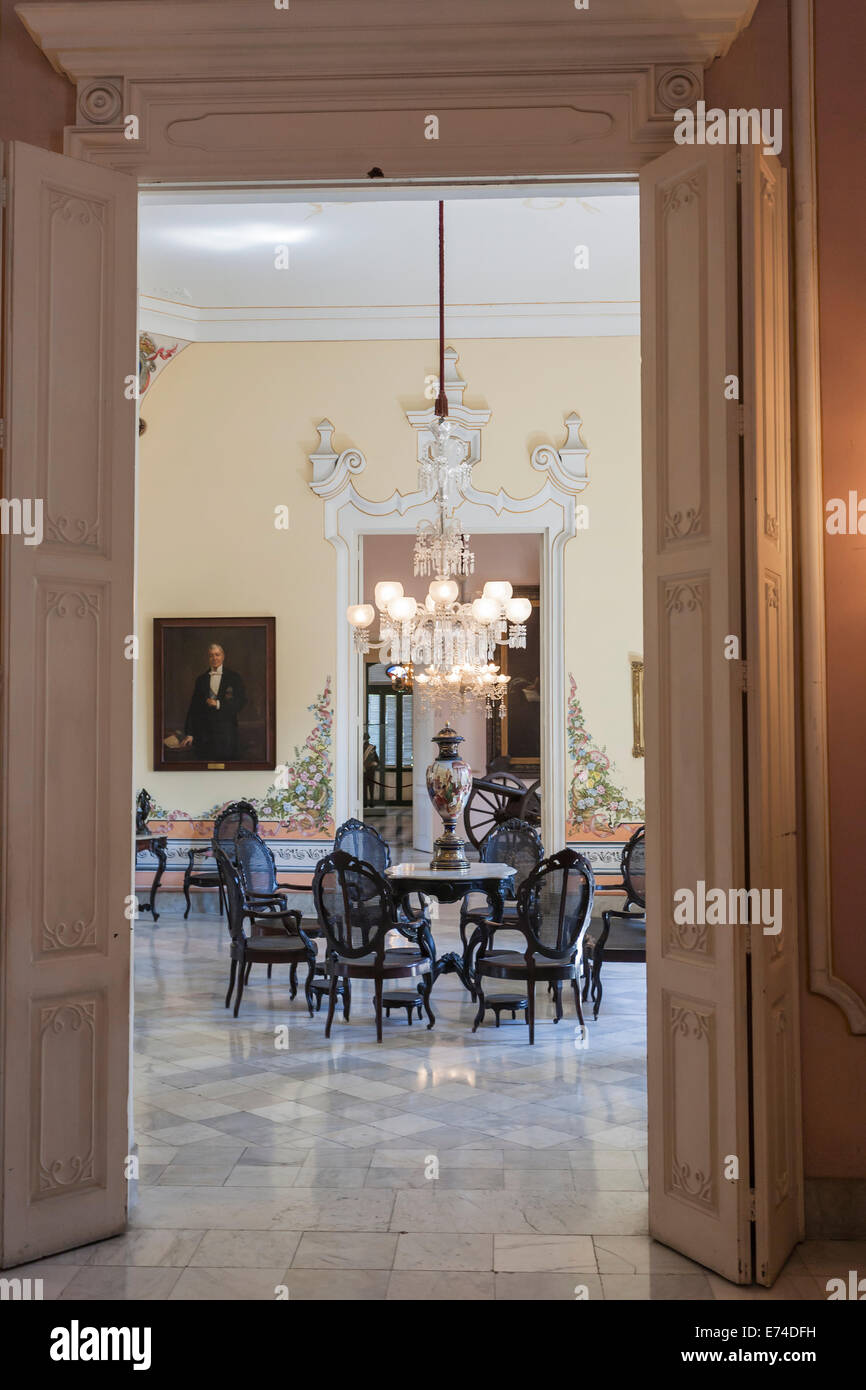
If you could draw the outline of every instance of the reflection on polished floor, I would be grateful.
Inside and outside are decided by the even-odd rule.
[[[301,994],[290,1004],[285,970],[255,967],[237,1022],[225,1008],[228,932],[214,911],[182,920],[166,911],[155,929],[148,921],[136,926],[136,1132],[140,1169],[128,1234],[16,1270],[43,1278],[46,1299],[274,1299],[281,1288],[293,1299],[694,1299],[718,1297],[825,1298],[819,1275],[829,1257],[821,1246],[802,1247],[772,1291],[739,1290],[647,1237],[643,967],[623,964],[608,973],[603,1012],[583,1049],[567,999],[565,1018],[556,1026],[540,989],[536,1047],[529,1048],[523,1022],[488,1022],[472,1036],[473,1007],[455,976],[440,977],[432,993],[437,1023],[432,1032],[394,1012],[377,1047],[369,994],[358,988],[349,1025],[338,1015],[330,1044],[324,1040],[324,1015],[308,1018]],[[456,908],[442,908],[433,928],[441,951],[457,945]],[[276,1047],[278,1025],[288,1025],[288,1049]],[[833,1247],[833,1274],[844,1257]]]

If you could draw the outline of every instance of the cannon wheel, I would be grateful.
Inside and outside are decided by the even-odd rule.
[[[464,824],[467,836],[475,849],[479,850],[482,841],[491,829],[518,814],[518,807],[527,790],[518,778],[506,773],[498,773],[487,777],[474,779],[472,789],[464,813]]]
[[[532,825],[540,825],[541,817],[541,800],[540,781],[536,780],[526,791],[521,803],[518,816]]]

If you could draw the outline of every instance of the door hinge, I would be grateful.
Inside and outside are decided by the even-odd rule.
[[[6,424],[5,419],[0,419],[0,450],[5,449],[6,439]]]
[[[6,177],[3,177],[0,181],[0,208],[5,208],[7,204],[8,185],[8,181]]]
[[[754,1189],[749,1189],[749,1212],[748,1214],[750,1222],[754,1222],[757,1218],[756,1201],[756,1194]]]
[[[741,185],[743,181],[742,174],[742,155],[738,150],[736,157],[737,185]]]
[[[749,678],[749,662],[744,658],[740,662],[741,689],[743,693],[747,693],[750,687]]]
[[[737,428],[739,437],[743,438],[745,434],[745,407],[742,402],[737,405]]]
[[[752,954],[751,926],[748,924],[744,924],[744,932],[745,952],[747,956]]]

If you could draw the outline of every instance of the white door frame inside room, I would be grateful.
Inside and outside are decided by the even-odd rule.
[[[548,476],[540,490],[529,498],[515,499],[501,491],[493,495],[468,487],[459,515],[469,533],[536,534],[540,539],[541,694],[542,698],[541,742],[542,838],[546,844],[564,845],[566,830],[566,685],[563,642],[564,582],[564,554],[567,541],[576,534],[576,495]],[[428,495],[417,492],[405,495],[397,491],[384,501],[372,502],[359,495],[346,474],[341,490],[324,501],[325,536],[335,546],[337,562],[336,632],[337,640],[335,707],[340,713],[335,726],[335,813],[337,821],[362,814],[361,753],[360,740],[364,722],[363,664],[354,648],[353,633],[345,617],[347,605],[363,602],[363,535],[412,533],[418,520],[435,521],[435,505]]]
[[[43,50],[77,87],[77,125],[66,132],[64,157],[21,149],[33,178],[9,189],[8,307],[4,343],[8,445],[4,459],[8,489],[33,496],[35,447],[26,422],[68,410],[70,361],[77,391],[102,403],[106,417],[88,419],[46,479],[46,511],[59,517],[79,483],[104,523],[94,546],[88,531],[61,529],[41,556],[4,542],[3,635],[7,683],[3,757],[3,1231],[0,1264],[8,1265],[117,1232],[125,1222],[123,1065],[128,1041],[128,930],[122,898],[131,891],[132,744],[111,738],[112,772],[81,811],[75,759],[60,757],[53,768],[52,802],[30,773],[10,781],[9,751],[27,768],[42,768],[40,749],[68,728],[57,690],[46,704],[48,624],[61,618],[55,605],[10,607],[31,584],[34,564],[53,595],[66,582],[81,596],[115,589],[110,608],[78,605],[90,641],[62,647],[65,682],[82,705],[98,692],[123,729],[131,714],[121,640],[132,628],[131,588],[125,567],[135,544],[130,441],[113,455],[113,477],[105,472],[108,425],[130,425],[122,378],[135,372],[135,296],[112,297],[112,275],[136,254],[110,199],[126,205],[138,182],[291,181],[308,188],[357,186],[374,163],[396,180],[436,183],[554,180],[633,176],[673,148],[673,110],[702,96],[704,66],[727,49],[751,9],[711,23],[696,0],[680,0],[650,25],[589,14],[589,42],[575,46],[572,15],[536,23],[530,70],[513,0],[484,17],[475,0],[441,0],[440,13],[404,15],[368,72],[369,35],[351,4],[333,35],[315,26],[299,43],[279,12],[227,0],[205,6],[142,0],[134,5],[26,4],[18,9]],[[781,1251],[798,1229],[800,1116],[790,1089],[780,1109],[766,1108],[776,1066],[798,1071],[797,1012],[775,1009],[776,970],[789,985],[794,934],[776,957],[771,940],[749,967],[773,1029],[749,1057],[745,990],[745,947],[726,944],[707,963],[671,936],[670,865],[657,857],[648,906],[663,958],[649,978],[651,1125],[650,1200],[654,1234],[740,1282],[773,1279]],[[689,651],[712,595],[712,639],[721,628],[720,590],[739,569],[741,537],[716,530],[718,511],[694,513],[693,486],[702,484],[703,458],[680,476],[668,474],[660,511],[644,521],[655,546],[647,572],[654,632],[672,618],[664,637],[647,646],[647,747],[658,747],[673,703],[659,671],[669,653],[686,734],[702,718],[702,765],[700,794],[711,807],[717,722],[731,707],[705,686],[706,707],[695,713],[686,698],[698,668]],[[85,816],[91,844],[126,841],[110,890],[90,906],[91,855],[81,854],[59,886],[46,855],[34,864],[32,844],[47,845],[53,805]],[[669,262],[678,273],[707,253],[733,287],[738,249],[710,215],[700,174],[683,169],[668,189],[690,259]],[[694,372],[678,378],[681,405],[696,418],[721,382],[704,280],[686,273],[683,304],[704,336]],[[676,867],[707,879],[738,869],[736,853],[718,858],[724,827],[687,822],[687,798],[667,813],[667,833],[689,850]],[[761,795],[749,786],[753,858],[775,843],[780,777]],[[51,909],[94,929],[47,941],[42,899],[25,892],[31,867],[52,889]],[[81,284],[89,334],[57,312],[58,273]],[[345,576],[345,604],[360,594],[359,546],[352,555],[335,516],[331,528]],[[467,516],[478,531],[501,529],[511,503],[477,496]],[[759,683],[772,650],[754,610],[746,615]],[[570,528],[551,492],[547,565]],[[546,769],[545,804],[565,814],[563,767]],[[100,326],[110,313],[129,318],[110,362]],[[359,512],[356,532],[407,528],[406,510],[389,521]],[[543,574],[545,642],[562,645],[552,623],[553,575]],[[744,1167],[739,1187],[725,1187],[715,1166],[733,1151]],[[661,844],[661,807],[647,798],[647,845]],[[747,1124],[750,1082],[759,1107],[754,1170]],[[731,1071],[723,1097],[737,1132],[719,1126],[719,1069]],[[779,563],[787,563],[791,515],[781,509]],[[424,141],[424,112],[442,115],[440,139]],[[9,643],[41,654],[31,667],[9,660]],[[662,394],[645,402],[645,434],[659,407],[677,403]],[[351,683],[347,624],[343,652],[350,699],[360,700],[360,680]],[[781,568],[783,605],[766,603],[789,624],[790,590]],[[56,1021],[63,1025],[65,1072],[52,1070],[58,1046]],[[453,41],[469,7],[474,19],[465,46]],[[551,664],[546,684],[550,700],[565,700]],[[88,207],[64,217],[71,185]],[[360,762],[350,744],[341,759],[347,779]],[[746,806],[732,794],[725,804],[736,826]],[[754,1262],[746,1228],[751,1219],[761,1225]],[[767,1115],[782,1127],[762,1152]],[[316,79],[316,46],[334,40]],[[644,462],[653,489],[658,466],[650,451]],[[713,1104],[688,1110],[703,1087]],[[128,139],[126,115],[135,115],[140,135]],[[533,530],[531,516],[520,514],[512,529]],[[754,709],[772,716],[760,687]],[[665,343],[674,340],[677,323],[668,316]],[[78,1078],[60,1093],[56,1075]],[[387,195],[387,177],[369,196]]]

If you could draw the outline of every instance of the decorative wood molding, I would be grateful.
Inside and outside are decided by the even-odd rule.
[[[660,114],[673,112],[684,107],[693,107],[701,97],[703,90],[702,71],[680,65],[675,67],[658,67],[655,71],[655,86],[657,110]]]
[[[342,492],[347,485],[351,476],[362,472],[366,466],[366,459],[363,453],[357,449],[347,449],[338,454],[330,446],[335,427],[329,420],[325,419],[316,426],[319,437],[319,448],[308,456],[313,468],[313,477],[309,484],[312,491],[322,498],[332,497]]]
[[[81,123],[95,126],[114,125],[122,121],[124,106],[123,79],[119,78],[99,78],[77,82],[77,113]]]
[[[843,1013],[853,1034],[866,1035],[866,998],[837,974],[834,965],[830,843],[826,633],[824,557],[824,520],[817,238],[817,193],[814,66],[814,14],[812,0],[792,0],[792,70],[794,89],[802,94],[791,110],[794,154],[794,286],[796,395],[800,541],[801,679],[805,835],[806,907],[804,915],[808,944],[809,990],[832,1000]]]
[[[547,471],[563,489],[579,492],[583,490],[589,481],[586,464],[589,451],[585,446],[580,435],[582,420],[574,411],[565,417],[566,439],[562,447],[558,450],[549,445],[539,445],[531,452],[531,466],[538,471]]]
[[[341,73],[347,76],[445,73],[475,77],[478,52],[486,53],[485,69],[510,74],[662,65],[653,79],[661,103],[669,108],[688,79],[726,51],[751,18],[758,0],[655,0],[648,15],[645,0],[608,0],[579,12],[555,0],[499,0],[493,14],[488,0],[441,0],[433,13],[426,5],[406,5],[405,0],[376,0],[359,22],[357,0],[292,0],[290,9],[279,12],[273,4],[250,6],[247,0],[213,0],[205,6],[186,0],[138,0],[134,3],[74,3],[27,3],[17,6],[17,14],[57,69],[79,78],[120,73],[149,77],[179,74],[202,77],[222,72],[236,77]]]
[[[698,1075],[705,1084],[695,1090],[694,1109],[702,1107],[705,1112],[703,1124],[695,1125],[694,1114],[673,1113],[668,1134],[667,1190],[678,1199],[697,1204],[712,1214],[718,1211],[718,1185],[717,1180],[718,1126],[712,1101],[714,1080],[718,1063],[717,1021],[713,1005],[666,994],[666,1029],[665,1046],[672,1065],[677,1063],[697,1080]]]
[[[34,1114],[33,1170],[31,1174],[30,1201],[97,1185],[101,1176],[98,1167],[101,1137],[97,1086],[102,1080],[101,1054],[104,1043],[105,1018],[95,999],[67,998],[45,1004],[38,1008],[38,1033],[34,1082],[40,1103]],[[72,1126],[58,1121],[56,1101],[66,1087],[78,1097],[79,1104]]]
[[[431,177],[534,173],[634,172],[672,144],[674,110],[701,98],[704,68],[726,52],[753,12],[757,0],[713,0],[709,10],[704,0],[654,0],[652,18],[638,0],[613,0],[579,11],[556,0],[511,0],[444,0],[436,9],[390,0],[359,8],[355,0],[294,0],[288,11],[240,0],[70,3],[25,3],[16,11],[36,43],[79,90],[78,123],[66,131],[66,153],[140,176],[364,179],[373,155],[387,178],[417,177],[419,157]],[[424,117],[433,110],[440,118],[439,140],[424,140]],[[123,118],[139,117],[139,138],[128,140]]]

